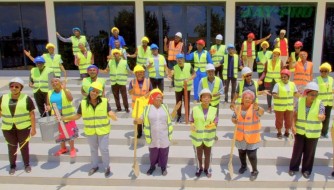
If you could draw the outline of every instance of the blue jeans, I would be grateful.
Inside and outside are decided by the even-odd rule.
[[[197,69],[196,73],[196,77],[195,77],[193,82],[194,86],[194,100],[198,101],[199,99],[198,89],[199,83],[201,79],[207,76],[207,73],[205,72],[201,72],[200,69]]]

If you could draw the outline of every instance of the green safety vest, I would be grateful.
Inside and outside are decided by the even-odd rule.
[[[214,86],[212,90],[210,88],[211,93],[214,94],[218,93],[219,92],[219,88],[221,79],[219,77],[215,76],[214,82]],[[220,102],[220,96],[212,96],[211,103],[210,101],[211,106],[215,106],[219,104]],[[205,88],[209,88],[208,82],[208,77],[204,77],[206,78],[202,78],[202,83],[203,89]]]
[[[89,94],[89,89],[91,85],[94,81],[91,81],[93,80],[89,77],[87,77],[83,79],[82,82],[82,87],[85,93]],[[106,80],[103,78],[98,77],[96,80],[98,82],[102,84],[104,90],[105,86]],[[102,90],[99,94],[101,96],[102,94]]]
[[[24,94],[21,93],[18,99],[16,106],[14,115],[12,116],[9,108],[9,104],[11,97],[11,93],[7,94],[4,94],[2,97],[1,109],[2,117],[2,127],[1,125],[2,130],[11,130],[13,126],[14,123],[16,127],[19,130],[27,128],[31,126],[31,120],[29,111],[27,109],[27,101],[28,95]]]
[[[72,47],[73,55],[74,55],[79,52],[80,52],[79,46],[78,48],[79,43],[81,43],[85,46],[87,42],[86,37],[87,36],[82,35],[81,34],[79,39],[75,36],[71,36]]]
[[[281,81],[277,83],[278,87],[278,94],[279,98],[274,98],[273,100],[274,106],[274,110],[277,111],[293,111],[294,101],[294,93],[295,85],[294,83],[289,81],[288,83],[290,91],[287,91],[286,87],[285,89],[285,84]]]
[[[247,48],[248,44],[247,41],[244,41],[243,44],[243,48],[242,55],[244,56],[248,56],[247,53]],[[255,41],[252,41],[252,58],[255,59],[256,58],[255,55],[256,57],[255,48]]]
[[[333,106],[333,94],[332,90],[333,82],[333,78],[329,76],[328,77],[328,81],[326,84],[323,80],[321,76],[319,76],[316,78],[319,86],[318,99],[319,97],[320,101],[321,99],[324,106]]]
[[[191,72],[190,74],[191,68],[191,64],[189,63],[184,63],[184,66],[182,71],[180,67],[177,63],[174,67],[174,81],[175,91],[178,92],[182,91],[182,90],[184,86],[184,80],[185,80],[191,77]],[[187,82],[187,90],[190,91],[191,91],[193,82],[193,80],[191,80]]]
[[[51,73],[53,73],[53,71],[52,69],[48,67],[44,67],[44,68],[41,74],[40,71],[37,67],[35,67],[31,69],[31,77],[33,80],[34,84],[33,91],[34,93],[38,91],[39,89],[43,92],[48,92],[49,88],[49,76],[47,76]]]
[[[52,59],[50,54],[48,53],[46,53],[42,55],[45,60],[45,66],[50,68],[53,69],[54,72],[56,77],[60,77],[61,75],[61,71],[60,67],[61,63],[60,64],[61,60],[61,55],[57,54],[54,55],[53,59]]]
[[[149,105],[144,108],[143,116],[144,120],[144,131],[145,137],[147,144],[151,144],[152,141],[151,130],[150,122],[148,117],[149,111],[151,106],[153,106],[153,105]],[[173,127],[169,112],[168,113],[168,108],[166,104],[161,104],[161,106],[166,113],[167,117],[168,133],[168,137],[171,142],[172,139]]]
[[[223,57],[226,53],[225,49],[226,51],[226,49],[225,45],[220,45],[219,49],[218,50],[217,45],[213,45],[212,47],[211,45],[211,50],[214,50],[215,52],[216,53],[212,54],[212,60],[214,65],[215,65],[219,64]]]
[[[76,56],[80,59],[79,64],[79,70],[80,74],[84,74],[87,73],[87,69],[92,63],[91,58],[92,60],[92,53],[91,51],[87,51],[87,59],[84,55],[81,51],[77,52]]]
[[[152,55],[151,50],[149,46],[147,46],[146,51],[145,53],[143,46],[142,48],[142,46],[138,46],[137,49],[137,55],[136,64],[138,65],[145,66],[146,64],[147,59],[151,57]]]
[[[158,75],[155,73],[159,72],[159,75],[162,77],[166,76],[165,75],[165,71],[164,73],[165,67],[165,61],[166,63],[164,56],[163,56],[159,54],[158,56],[159,64],[159,69],[157,72],[155,66],[154,59],[153,57],[147,58],[149,59],[149,63],[154,63],[151,65],[153,66],[148,69],[149,73],[149,77],[152,78],[154,78]]]
[[[276,60],[276,64],[274,69],[272,66],[272,60],[270,60],[272,59],[268,60],[267,65],[267,71],[264,81],[270,83],[273,81],[271,80],[275,80],[275,82],[279,82],[281,79],[280,80],[281,64],[280,65],[281,61],[282,60],[278,59]]]
[[[242,94],[244,90],[244,88],[245,80],[243,80],[239,82],[239,92],[238,97],[236,101],[236,104],[240,105],[241,103]],[[256,96],[255,102],[258,103],[258,84],[256,81],[255,83],[253,79],[252,81],[255,87],[255,91],[254,93]]]
[[[127,65],[127,61],[122,59],[119,62],[117,66],[116,63],[115,59],[111,59],[108,64],[110,73],[110,77],[111,85],[115,85],[116,83],[120,85],[126,85],[128,76]]]
[[[259,62],[263,63],[261,64],[257,64],[257,71],[258,73],[262,73],[264,70],[264,65],[267,61],[267,60],[271,59],[272,53],[272,51],[268,51],[268,50],[264,53],[263,51],[259,51],[257,54],[258,58],[259,58]]]
[[[217,108],[210,106],[209,107],[206,119],[205,118],[203,110],[201,105],[200,105],[193,107],[193,112],[194,122],[196,129],[196,131],[191,131],[191,133],[190,137],[192,140],[192,144],[196,147],[200,146],[203,142],[206,147],[212,147],[215,140],[216,134],[216,128],[212,129],[206,129],[205,126],[210,124],[215,121],[214,120],[216,116],[217,112]]]
[[[298,105],[298,109],[296,127],[296,133],[301,135],[305,135],[308,138],[319,138],[321,134],[322,126],[322,122],[318,119],[318,115],[320,107],[321,100],[317,98],[314,100],[309,111],[309,113],[307,117],[306,116],[306,97],[303,97],[299,99]]]
[[[194,57],[194,68],[196,72],[198,68],[199,70],[200,68],[200,72],[203,72],[207,71],[205,70],[207,63],[207,52],[206,50],[202,50],[201,57],[199,58],[198,50],[193,53]]]
[[[290,56],[291,58],[291,60],[294,64],[296,61],[301,61],[300,57],[299,56],[297,60],[296,60],[295,56],[295,52],[291,52]],[[291,71],[289,72],[295,72],[295,68],[288,69]]]
[[[233,74],[234,76],[232,77],[237,78],[238,76],[238,72],[239,62],[239,58],[237,54],[232,55],[234,56]],[[228,55],[224,55],[223,72],[223,78],[225,81],[228,77]]]
[[[107,99],[102,97],[102,102],[101,102],[97,105],[95,109],[94,110],[91,104],[87,105],[87,100],[85,99],[82,100],[81,103],[82,116],[84,125],[84,131],[85,135],[104,135],[109,134],[110,130],[111,127],[107,109],[108,100]]]
[[[61,91],[62,110],[61,111],[62,116],[67,117],[67,116],[71,116],[76,114],[75,111],[75,109],[73,105],[72,106],[72,101],[69,101],[66,96],[65,91],[63,88]],[[48,98],[51,105],[51,96],[54,91],[55,90],[52,90],[48,91]],[[66,90],[68,90],[67,88]]]

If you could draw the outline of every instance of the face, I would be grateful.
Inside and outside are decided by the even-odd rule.
[[[242,97],[242,101],[245,106],[250,106],[253,102],[253,96],[249,94],[247,94]]]
[[[252,79],[252,73],[248,73],[244,75],[244,77],[247,83],[248,82],[249,83]]]
[[[175,42],[180,42],[181,40],[182,39],[178,36],[174,36],[176,37],[174,38]]]
[[[279,37],[280,35],[280,38],[284,38],[285,34],[284,33],[280,33]]]
[[[252,42],[253,40],[253,39],[248,37],[247,40],[248,42]]]
[[[228,52],[230,55],[234,54],[234,48],[228,48]]]
[[[210,70],[206,71],[209,78],[214,78],[215,76],[215,70]]]
[[[113,54],[116,60],[120,60],[121,57],[119,53],[115,53]]]
[[[13,82],[11,83],[10,83],[9,87],[12,94],[16,94],[20,93],[22,89],[22,85],[19,83]]]
[[[307,97],[306,97],[308,101],[309,101],[313,102],[315,98],[316,99],[318,95],[318,92],[316,91],[311,91],[307,93]]]
[[[138,71],[135,73],[135,77],[136,75],[137,80],[142,81],[144,79],[145,73],[144,71]]]
[[[99,95],[100,91],[94,88],[94,89],[90,91],[90,95],[91,99],[97,99],[97,98]]]
[[[301,52],[299,55],[299,56],[302,61],[306,61],[307,59],[307,53],[305,52]]]
[[[329,71],[328,70],[323,68],[323,69],[320,70],[321,76],[323,77],[327,77],[329,73]]]
[[[156,106],[160,106],[162,103],[163,97],[160,93],[159,95],[157,95],[153,102],[154,105]]]
[[[183,58],[179,58],[178,57],[177,62],[179,66],[183,66],[184,60]]]
[[[89,68],[91,69],[87,69],[89,70],[87,71],[89,75],[91,78],[95,78],[97,76],[98,72],[99,71],[95,68]]]
[[[114,36],[117,36],[118,35],[118,31],[117,30],[113,30],[113,32],[112,32]]]
[[[85,47],[81,42],[80,44],[79,42],[78,47],[81,51],[85,51]]]
[[[152,52],[153,55],[158,55],[158,49],[153,49]]]
[[[74,35],[78,37],[79,35],[80,37],[80,32],[78,30],[74,30]]]
[[[275,59],[279,58],[280,54],[281,53],[275,52],[273,52],[273,58]]]
[[[219,40],[217,39],[215,40],[216,44],[221,44],[222,40]]]
[[[301,51],[301,47],[294,47],[296,53],[299,53]]]
[[[284,84],[287,84],[289,80],[289,76],[285,74],[281,74],[281,79]]]
[[[53,54],[54,52],[54,48],[52,47],[50,47],[47,49],[50,54]]]
[[[36,64],[37,68],[42,69],[44,67],[44,63],[38,62]]]
[[[200,98],[200,99],[202,103],[202,104],[207,105],[209,105],[211,101],[212,97],[211,98],[211,94],[202,94]]]
[[[264,46],[261,46],[264,51],[268,48],[267,45],[262,45]]]
[[[59,79],[57,79],[53,78],[51,81],[51,85],[53,89],[60,89],[61,85],[61,81],[60,83]]]
[[[114,44],[116,48],[120,48],[120,44],[119,40],[115,40],[114,43]]]
[[[201,51],[204,47],[203,45],[199,44],[196,45],[197,49]]]
[[[142,45],[145,46],[149,45],[148,44],[148,42],[146,41],[142,41]]]

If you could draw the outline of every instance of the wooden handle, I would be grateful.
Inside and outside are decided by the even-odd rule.
[[[61,127],[66,139],[69,139],[69,135],[66,128],[64,123],[61,119],[61,115],[56,104],[57,103],[52,103],[52,106],[57,117],[58,122],[59,122]]]
[[[184,97],[185,113],[185,121],[187,125],[189,122],[189,107],[188,102],[189,100],[187,88],[187,82],[185,82],[184,85]]]

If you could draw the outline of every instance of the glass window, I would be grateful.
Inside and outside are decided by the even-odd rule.
[[[322,62],[329,62],[332,66],[333,69],[334,67],[334,34],[334,4],[328,4],[326,10],[325,26],[324,37],[323,49],[322,58]]]

